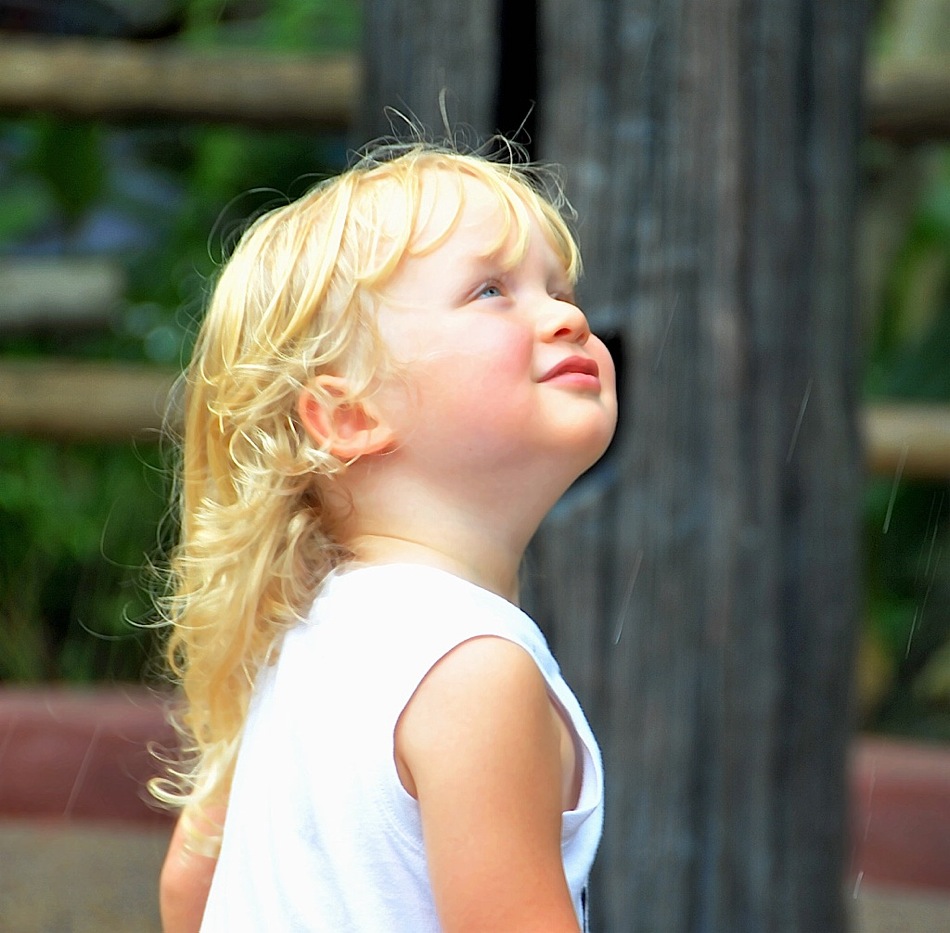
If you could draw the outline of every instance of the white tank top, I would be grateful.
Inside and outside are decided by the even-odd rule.
[[[580,924],[585,926],[587,880],[601,834],[603,818],[603,775],[599,749],[579,704],[565,682],[540,630],[530,618],[503,598],[445,572],[420,565],[394,564],[350,568],[327,579],[306,620],[285,635],[278,662],[264,671],[257,686],[242,739],[218,860],[201,931],[331,931],[335,933],[427,932],[440,930],[429,881],[418,804],[401,785],[393,760],[396,721],[422,679],[438,660],[466,639],[496,634],[528,650],[574,727],[584,759],[578,808],[562,815],[562,850],[565,872]]]

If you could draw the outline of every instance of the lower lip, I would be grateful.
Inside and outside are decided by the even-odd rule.
[[[579,389],[599,392],[601,389],[601,383],[599,377],[588,373],[578,372],[565,372],[545,380],[547,383],[567,388]]]

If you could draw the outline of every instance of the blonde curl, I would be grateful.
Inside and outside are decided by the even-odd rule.
[[[282,632],[302,619],[326,575],[351,556],[335,531],[340,517],[331,498],[333,477],[347,467],[308,435],[295,414],[300,393],[321,391],[313,377],[325,373],[345,377],[353,401],[368,396],[390,366],[374,323],[377,297],[402,260],[435,247],[418,241],[422,183],[432,170],[471,175],[488,185],[505,209],[506,224],[499,245],[513,228],[516,254],[526,249],[529,216],[538,218],[574,280],[580,271],[578,252],[563,217],[566,202],[538,171],[421,143],[379,147],[346,173],[319,185],[302,198],[263,215],[248,228],[218,276],[184,381],[184,428],[177,485],[180,537],[170,559],[168,591],[160,606],[168,630],[166,663],[183,699],[174,718],[181,740],[181,758],[150,784],[153,795],[166,804],[200,811],[226,798],[255,679],[280,649]]]

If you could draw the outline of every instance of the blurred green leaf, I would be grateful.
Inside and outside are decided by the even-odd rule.
[[[56,211],[56,202],[44,180],[37,176],[28,176],[9,178],[6,185],[0,189],[0,244],[6,244],[22,238],[27,238],[52,221]]]
[[[38,174],[44,178],[68,222],[74,222],[101,197],[105,188],[107,171],[103,154],[100,128],[95,123],[67,121],[44,117],[37,120],[37,137],[32,162]]]

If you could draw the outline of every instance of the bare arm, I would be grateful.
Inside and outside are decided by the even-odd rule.
[[[516,933],[577,933],[578,925],[563,869],[560,841],[565,768],[562,720],[549,698],[543,677],[528,654],[512,642],[492,637],[469,640],[446,656],[428,673],[400,718],[396,733],[396,755],[402,781],[419,802],[431,882],[440,919],[446,933],[502,929]]]
[[[198,933],[201,923],[216,864],[216,858],[191,851],[186,845],[187,833],[181,816],[175,826],[160,876],[160,908],[163,933]],[[195,827],[217,830],[223,822],[225,811],[224,806],[212,809]]]

